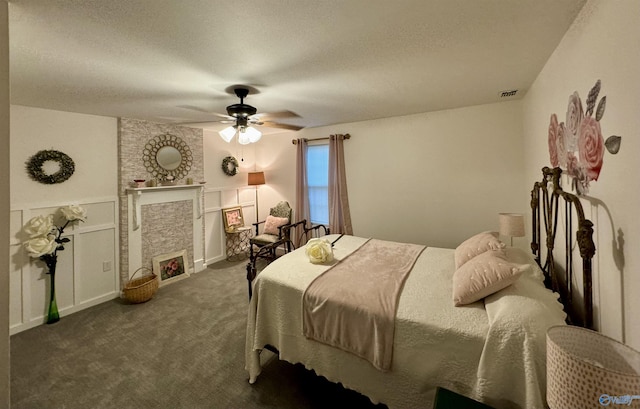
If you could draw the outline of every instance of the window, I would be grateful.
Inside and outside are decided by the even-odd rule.
[[[328,225],[329,221],[328,188],[328,176],[329,148],[329,144],[320,144],[316,145],[308,145],[306,155],[308,192],[310,209],[310,220],[312,224],[321,224]]]

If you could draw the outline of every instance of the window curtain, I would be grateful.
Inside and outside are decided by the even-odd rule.
[[[331,233],[353,235],[347,189],[344,153],[344,134],[330,135],[329,148],[329,192],[328,196],[329,204],[329,226]]]
[[[305,219],[308,221],[310,220],[310,209],[308,196],[306,164],[307,139],[301,138],[297,139],[296,166],[296,202],[294,218],[295,222]]]

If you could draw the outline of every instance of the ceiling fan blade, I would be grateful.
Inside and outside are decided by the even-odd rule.
[[[235,118],[231,116],[226,114],[222,114],[213,112],[210,112],[211,115],[217,116],[226,120],[233,121],[235,121]]]
[[[227,114],[223,114],[214,112],[194,106],[188,105],[182,105],[181,108],[190,109],[188,110],[193,110],[215,116],[231,120],[235,119]]]
[[[274,128],[278,128],[297,131],[304,128],[305,127],[287,124],[268,121],[263,121],[260,125]]]
[[[175,122],[171,122],[172,125],[183,126],[189,126],[213,124],[221,124],[235,123],[235,121],[230,121],[224,120],[220,121],[214,120],[210,120],[208,121],[197,121]]]
[[[297,113],[290,111],[286,110],[284,111],[280,111],[264,113],[259,113],[252,116],[252,118],[257,118],[261,120],[271,118],[300,118],[300,115],[296,114]]]
[[[180,105],[177,107],[181,108],[198,111],[198,112],[211,113],[211,112],[202,108],[196,106],[188,105]]]

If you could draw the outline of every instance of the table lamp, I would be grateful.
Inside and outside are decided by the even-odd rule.
[[[524,218],[523,214],[515,213],[499,213],[499,233],[504,236],[509,236],[511,241],[511,246],[513,246],[513,237],[524,237],[525,233],[524,222]]]

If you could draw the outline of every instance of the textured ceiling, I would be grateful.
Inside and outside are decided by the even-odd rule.
[[[225,113],[225,107],[239,101],[224,90],[235,84],[250,84],[260,92],[248,96],[245,102],[258,108],[258,113],[291,110],[301,116],[281,121],[309,127],[382,118],[500,101],[500,91],[518,89],[514,98],[521,98],[538,74],[586,0],[231,0],[10,0],[9,5],[11,102],[15,104],[106,116],[135,118],[161,122],[206,121],[219,119],[207,112]]]

